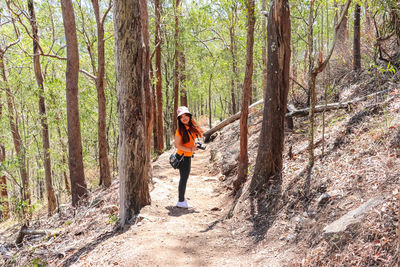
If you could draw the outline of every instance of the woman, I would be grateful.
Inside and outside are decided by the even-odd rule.
[[[203,131],[196,123],[192,118],[192,114],[189,112],[188,107],[182,106],[177,109],[177,113],[178,127],[176,131],[175,138],[175,146],[177,149],[177,154],[184,157],[179,167],[180,177],[179,185],[178,189],[179,193],[179,198],[176,206],[182,208],[189,208],[185,194],[186,187],[191,168],[191,160],[194,151],[198,150],[198,148],[195,144],[195,139],[198,137],[202,137]]]

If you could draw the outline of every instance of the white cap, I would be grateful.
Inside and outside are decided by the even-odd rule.
[[[177,117],[179,117],[184,114],[188,114],[192,115],[191,114],[186,106],[180,106],[182,107],[178,107],[177,112]]]

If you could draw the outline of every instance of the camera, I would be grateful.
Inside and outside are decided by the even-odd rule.
[[[202,150],[205,150],[206,148],[207,147],[203,144],[199,142],[196,142],[196,147]]]

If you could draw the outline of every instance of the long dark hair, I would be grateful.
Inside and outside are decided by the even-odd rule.
[[[190,139],[188,131],[190,131],[190,133],[194,139],[196,136],[201,137],[203,136],[203,131],[197,124],[192,117],[192,115],[188,113],[184,115],[190,116],[189,117],[190,119],[188,124],[189,128],[188,130],[186,128],[184,124],[180,121],[180,117],[178,117],[178,130],[181,136],[182,136],[182,140],[183,144],[184,144],[188,143]]]

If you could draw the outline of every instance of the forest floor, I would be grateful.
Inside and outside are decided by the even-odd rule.
[[[153,165],[153,189],[151,193],[152,204],[142,209],[136,224],[123,231],[115,231],[113,217],[118,211],[118,180],[114,181],[112,187],[106,190],[100,189],[92,193],[89,206],[74,211],[71,207],[66,206],[62,212],[48,219],[44,214],[36,218],[33,228],[61,229],[62,234],[58,236],[26,236],[23,246],[6,264],[10,266],[34,266],[40,264],[51,266],[213,266],[286,266],[296,255],[292,250],[284,249],[286,242],[273,239],[258,244],[245,231],[250,226],[243,223],[244,219],[238,217],[227,219],[228,212],[231,207],[233,199],[221,185],[221,180],[224,176],[218,173],[213,175],[209,175],[210,150],[197,151],[192,161],[192,171],[188,181],[186,196],[191,207],[188,209],[176,208],[179,171],[171,168],[168,161],[169,152],[163,153]],[[14,241],[19,228],[15,225],[4,231],[0,231],[0,241]],[[7,256],[7,251],[3,245],[3,256]]]
[[[272,205],[262,196],[252,197],[248,190],[250,179],[246,181],[240,194],[232,196],[232,185],[236,175],[240,138],[239,121],[232,123],[216,134],[214,140],[207,144],[206,151],[197,151],[192,161],[192,170],[185,195],[193,208],[183,209],[176,207],[179,172],[170,167],[168,157],[173,150],[164,152],[153,164],[153,181],[151,193],[151,204],[142,209],[134,225],[122,231],[115,230],[119,209],[119,180],[115,178],[110,188],[91,189],[89,203],[77,209],[72,208],[70,204],[61,205],[58,213],[49,218],[43,212],[34,214],[29,229],[46,229],[54,231],[45,235],[27,235],[19,248],[14,242],[20,230],[20,224],[10,221],[0,224],[0,265],[13,266],[275,266],[397,266],[399,255],[396,231],[399,226],[400,134],[400,83],[381,82],[366,72],[364,77],[357,80],[343,79],[339,88],[339,101],[347,101],[381,90],[376,88],[390,89],[385,95],[366,98],[348,108],[330,111],[325,117],[325,130],[321,114],[316,114],[315,163],[311,171],[307,172],[308,155],[307,150],[307,117],[294,119],[294,129],[285,133],[284,162],[281,197]],[[258,148],[258,140],[262,122],[262,106],[250,110],[249,123],[249,178],[253,171]],[[346,228],[332,236],[327,235],[327,227],[335,223],[344,221]],[[369,202],[375,204],[360,212]],[[320,138],[324,131],[324,142]]]
[[[143,208],[140,214],[139,222],[128,230],[101,243],[86,255],[81,257],[73,266],[108,266],[112,265],[133,266],[250,266],[256,264],[262,264],[262,266],[283,266],[287,259],[286,253],[282,253],[280,243],[272,242],[268,244],[269,253],[268,257],[259,258],[257,246],[245,233],[236,233],[238,226],[233,221],[225,220],[227,212],[232,201],[230,196],[221,192],[218,176],[208,176],[207,165],[209,164],[210,152],[206,151],[197,151],[192,161],[192,170],[188,183],[186,195],[191,208],[185,209],[175,207],[177,200],[177,188],[179,180],[179,174],[177,170],[172,169],[168,162],[169,153],[165,153],[154,163],[154,189],[151,193],[152,204]]]

